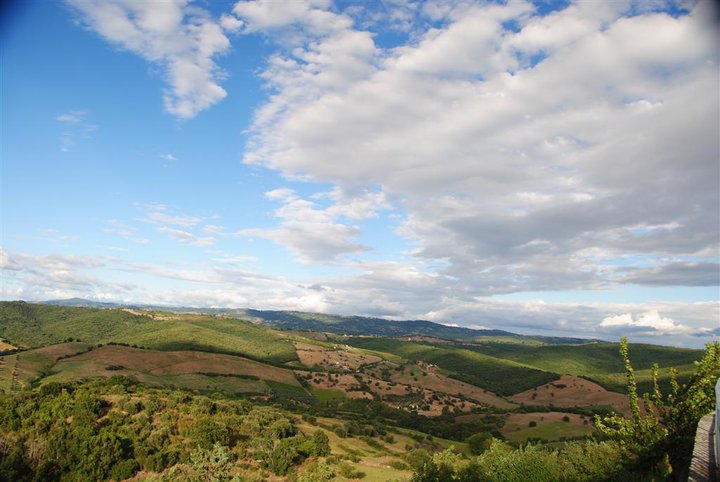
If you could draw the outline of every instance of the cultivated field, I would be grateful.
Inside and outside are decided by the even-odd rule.
[[[154,376],[168,376],[194,374],[203,374],[253,377],[264,380],[274,381],[291,385],[300,386],[291,370],[270,366],[236,356],[192,351],[163,351],[147,350],[115,345],[107,345],[82,354],[59,361],[52,371],[63,371],[66,367],[84,365],[89,369],[88,376],[98,376],[97,370],[92,368],[102,366],[102,371],[107,372],[107,367],[116,367],[115,372],[126,371],[145,373]]]
[[[392,369],[390,377],[393,382],[405,384],[415,387],[420,387],[442,393],[457,395],[461,394],[467,398],[488,405],[500,408],[512,408],[514,404],[501,397],[498,396],[491,392],[470,384],[443,375],[437,367],[431,366],[426,368],[415,366],[403,367],[400,371]]]
[[[610,406],[623,413],[629,413],[629,405],[626,396],[607,390],[598,384],[576,376],[565,375],[556,381],[533,388],[510,397],[512,401],[529,405],[547,406],[552,405],[560,407],[581,407],[595,405]]]
[[[28,388],[33,380],[42,374],[49,371],[58,359],[88,350],[90,345],[78,342],[70,342],[3,356],[0,360],[0,390],[7,391],[14,389]]]
[[[339,345],[335,345],[331,348],[318,345],[300,342],[295,342],[294,344],[298,358],[303,365],[310,367],[316,367],[333,371],[355,371],[361,366],[382,361],[382,358],[372,355],[364,354],[347,349]]]
[[[328,399],[345,397],[371,400],[375,398],[381,399],[388,405],[402,410],[413,411],[426,416],[440,416],[445,408],[452,410],[456,408],[462,412],[469,412],[475,409],[487,408],[487,405],[478,403],[446,393],[422,387],[382,380],[365,374],[342,374],[296,371],[297,375],[306,382],[312,393],[320,399]]]
[[[548,441],[560,440],[562,438],[580,437],[591,434],[594,430],[591,418],[586,416],[568,413],[556,412],[537,412],[535,413],[514,413],[507,416],[505,423],[501,430],[502,435],[508,440],[515,443],[523,443],[531,439],[536,439]]]

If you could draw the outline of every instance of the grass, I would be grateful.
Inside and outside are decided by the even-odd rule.
[[[314,402],[313,396],[305,389],[303,387],[275,381],[266,381],[267,385],[272,391],[276,397],[281,398],[297,400],[303,402],[310,403]]]
[[[592,434],[592,427],[572,425],[565,422],[549,422],[547,423],[540,423],[535,427],[530,427],[516,431],[509,432],[504,435],[507,440],[513,443],[519,444],[524,443],[531,439],[538,439],[548,441],[556,441],[562,438],[580,437]]]
[[[0,357],[0,389],[8,392],[13,384],[13,372],[15,376],[14,389],[27,388],[36,383],[41,384],[107,377],[122,375],[153,386],[174,387],[192,390],[215,391],[231,395],[267,393],[271,390],[285,394],[291,393],[294,398],[311,398],[297,381],[292,371],[247,359],[229,355],[185,351],[177,352],[146,350],[123,346],[110,345],[94,348],[89,344],[74,342],[40,348]]]
[[[511,414],[501,430],[502,435],[509,441],[516,444],[524,443],[532,439],[540,440],[549,442],[556,441],[566,438],[582,437],[592,434],[594,428],[587,419],[575,414],[566,414],[558,412],[523,413]]]
[[[109,377],[115,375],[123,375],[148,385],[158,387],[176,388],[196,391],[219,392],[229,396],[266,393],[269,388],[265,381],[257,380],[251,380],[235,377],[218,377],[199,374],[165,375],[160,376],[147,373],[125,370],[111,371],[105,370],[104,365],[96,362],[71,362],[64,365],[61,370],[42,379],[41,385],[54,382],[64,382],[101,377]]]
[[[72,342],[21,352],[0,357],[0,390],[9,391],[13,385],[13,374],[16,381],[14,388],[26,388],[31,386],[36,379],[48,373],[57,360],[63,357],[86,351],[92,345],[76,342]]]
[[[83,342],[94,343],[122,342],[160,350],[192,350],[221,353],[237,354],[276,364],[296,361],[297,357],[291,340],[272,330],[255,325],[247,321],[200,315],[189,315],[173,314],[172,319],[155,320],[148,316],[140,316],[121,310],[113,310],[39,305],[21,302],[0,302],[0,334],[9,340],[24,347],[35,347],[59,343],[71,338],[81,338]]]
[[[474,345],[469,345],[465,348],[490,356],[511,360],[556,373],[583,376],[591,374],[601,374],[624,373],[624,367],[617,343],[595,343],[580,345],[560,345],[528,346],[519,344],[497,343],[485,343]],[[686,349],[643,344],[631,344],[629,348],[630,358],[636,370],[650,369],[653,363],[657,362],[661,367],[666,367],[690,364],[702,357],[702,350]]]
[[[587,378],[592,380],[603,386],[609,390],[616,391],[624,394],[627,393],[627,380],[625,372],[621,373],[599,374],[588,375]],[[639,393],[651,393],[653,389],[652,376],[652,370],[648,369],[635,371],[637,387]],[[666,395],[671,392],[669,370],[661,365],[659,370],[658,383],[661,392]],[[695,369],[694,364],[678,365],[674,366],[678,371],[677,379],[680,385],[689,381]]]
[[[392,480],[407,481],[412,475],[411,470],[400,470],[393,468],[389,465],[392,461],[402,462],[400,455],[405,452],[404,446],[414,441],[408,436],[395,434],[396,440],[394,444],[386,445],[386,450],[380,451],[368,445],[366,441],[358,437],[341,438],[331,430],[323,429],[329,439],[332,456],[344,456],[348,455],[360,457],[358,462],[346,462],[365,475],[361,480],[365,482],[384,482]],[[325,427],[344,424],[343,420],[323,417],[317,420]],[[319,428],[304,422],[298,425],[306,435],[311,435]],[[352,480],[339,476],[334,480],[341,481]]]
[[[323,402],[333,400],[347,398],[344,392],[339,390],[321,389],[316,388],[312,388],[308,390],[318,401]]]

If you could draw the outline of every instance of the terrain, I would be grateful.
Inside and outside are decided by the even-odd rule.
[[[338,480],[351,480],[361,474],[364,480],[406,480],[436,453],[447,449],[466,457],[478,451],[467,443],[480,433],[514,447],[531,442],[551,449],[566,440],[590,441],[596,429],[593,415],[615,413],[629,418],[632,410],[623,386],[627,376],[617,343],[525,337],[507,332],[453,330],[428,322],[386,322],[390,327],[381,328],[379,320],[296,313],[243,311],[210,313],[170,311],[144,307],[42,305],[19,302],[1,302],[0,307],[0,391],[19,403],[30,398],[82,393],[87,385],[103,408],[94,413],[96,427],[102,427],[110,414],[126,418],[142,412],[127,409],[133,399],[147,411],[150,399],[161,399],[167,408],[176,397],[204,400],[213,405],[240,403],[246,414],[258,407],[276,407],[292,427],[294,456],[280,469],[264,449],[242,443],[241,420],[227,426],[234,458],[247,461],[242,477],[279,481],[295,465],[298,473],[323,469],[309,445],[314,433],[322,431],[329,444],[324,456],[329,458]],[[125,475],[143,478],[161,477],[166,469],[189,463],[195,449],[191,428],[198,418],[181,416],[182,406],[174,406],[164,418],[173,420],[173,454],[155,458],[128,455]],[[641,390],[652,386],[651,367],[656,362],[662,366],[660,385],[669,386],[668,367],[677,368],[680,383],[686,382],[704,351],[634,344],[629,346]],[[0,431],[0,442],[14,438],[6,428]],[[354,319],[372,333],[356,333]],[[155,429],[161,418],[148,414]],[[114,466],[97,478],[109,478]],[[114,391],[127,391],[118,399]],[[407,454],[418,450],[415,460]]]

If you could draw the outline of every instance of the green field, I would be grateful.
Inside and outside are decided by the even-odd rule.
[[[346,398],[345,392],[338,390],[328,390],[324,389],[312,388],[310,392],[318,401],[323,402],[330,400],[333,400]]]
[[[528,427],[520,430],[504,433],[505,438],[512,443],[521,444],[533,439],[537,440],[556,441],[565,438],[582,437],[592,434],[592,428],[584,426],[572,425],[565,422],[548,422],[546,423],[541,423],[534,427]]]
[[[610,390],[624,393],[626,388],[625,368],[619,355],[619,343],[595,343],[583,345],[560,345],[528,346],[504,343],[483,343],[475,345],[462,345],[467,349],[492,356],[515,361],[555,373],[581,376],[596,381]],[[669,381],[668,368],[674,367],[679,370],[679,381],[686,382],[692,370],[694,362],[702,356],[703,351],[691,349],[642,344],[629,344],[630,358],[636,370],[638,385],[641,392],[651,391],[652,387],[650,367],[656,362],[660,367],[660,386],[664,393],[669,392]]]
[[[57,382],[61,383],[98,378],[106,378],[118,375],[134,379],[148,385],[223,393],[228,395],[263,394],[281,390],[283,394],[292,389],[303,397],[310,397],[301,387],[290,370],[235,356],[200,352],[151,351],[122,346],[94,347],[84,343],[72,342],[34,349],[0,357],[0,390],[6,393]]]
[[[624,366],[619,353],[619,345],[615,343],[594,343],[582,345],[556,345],[534,346],[504,343],[484,343],[475,345],[466,345],[467,349],[491,356],[512,360],[556,373],[581,376],[588,374],[604,374],[624,372]],[[629,351],[632,363],[636,370],[649,369],[655,361],[662,366],[673,366],[690,364],[702,356],[703,351],[643,344],[629,344]]]
[[[185,315],[169,314],[173,319],[154,320],[148,316],[139,316],[120,310],[112,310],[39,305],[22,302],[0,302],[0,334],[14,343],[27,348],[60,343],[69,339],[79,339],[88,343],[99,343],[120,342],[160,350],[191,350],[237,354],[276,364],[298,360],[291,340],[270,329],[255,325],[247,321],[200,315]]]

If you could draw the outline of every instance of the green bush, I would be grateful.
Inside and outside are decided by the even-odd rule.
[[[466,441],[470,450],[472,454],[479,455],[486,451],[490,446],[494,438],[490,433],[484,432],[480,432],[469,437]]]

